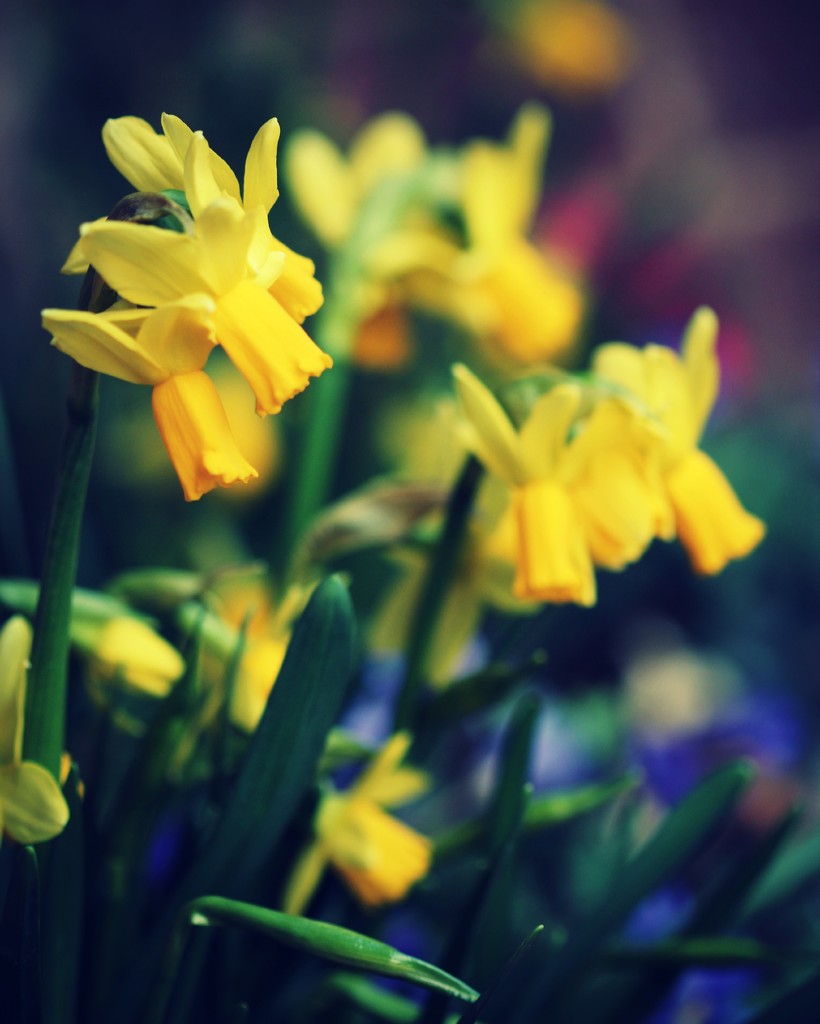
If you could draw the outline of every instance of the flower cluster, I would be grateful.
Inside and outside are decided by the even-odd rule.
[[[43,310],[43,324],[53,335],[53,343],[85,367],[134,383],[151,385],[154,416],[187,500],[195,500],[217,485],[226,486],[258,475],[239,451],[217,392],[203,368],[214,346],[220,345],[253,390],[258,415],[276,413],[332,363],[300,325],[320,305],[323,298],[310,261],[287,248],[271,232],[267,216],[278,195],[276,161],[279,127],[275,118],[262,125],[247,154],[242,190],[234,172],[211,148],[201,133],[194,132],[178,118],[164,115],[162,136],[139,118],[125,117],[107,122],[102,136],[112,162],[138,190],[176,194],[188,209],[176,207],[179,231],[152,224],[113,219],[84,224],[65,269],[73,273],[91,265],[118,297],[106,311]]]
[[[655,344],[641,349],[619,343],[602,345],[593,359],[593,387],[569,379],[553,386],[536,400],[518,431],[493,395],[464,365],[454,368],[466,443],[488,469],[512,488],[511,512],[517,524],[518,550],[515,592],[521,598],[592,605],[596,597],[594,565],[617,570],[638,559],[653,538],[681,539],[697,572],[715,574],[731,560],[748,554],[764,536],[764,523],[743,508],[716,463],[697,446],[717,394],[719,370],[716,354],[717,320],[712,310],[700,308],[686,328],[681,355]]]

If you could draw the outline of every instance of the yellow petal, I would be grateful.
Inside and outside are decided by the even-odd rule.
[[[238,202],[224,195],[211,202],[198,215],[196,230],[200,253],[199,264],[203,278],[207,281],[211,295],[221,295],[229,291],[247,274],[249,255],[256,233],[256,225],[253,218],[245,214]]]
[[[718,394],[720,370],[715,350],[719,326],[716,314],[709,307],[700,307],[693,315],[684,333],[682,344],[682,358],[689,386],[695,435],[699,439]]]
[[[91,652],[96,670],[105,678],[121,680],[136,689],[155,697],[165,697],[184,671],[185,663],[177,651],[144,622],[125,616],[119,616],[109,620],[96,634]]]
[[[269,287],[269,291],[294,319],[300,324],[321,307],[323,300],[322,286],[315,276],[315,265],[313,261],[295,252],[275,237],[271,236],[272,245],[284,255],[280,272]]]
[[[667,473],[665,479],[675,512],[678,536],[686,549],[696,571],[705,574],[714,574],[721,571],[730,560],[743,557],[752,551],[762,539],[766,532],[765,523],[745,510],[718,466],[704,453],[696,449],[681,459],[675,467]]]
[[[513,238],[496,252],[486,272],[477,285],[492,305],[493,321],[489,328],[502,355],[524,365],[531,365],[551,360],[569,347],[578,335],[585,307],[583,292],[573,276],[522,238]]]
[[[60,273],[71,275],[85,273],[88,269],[89,264],[83,248],[83,239],[79,238],[73,247],[60,270]],[[108,217],[100,217],[91,223],[98,224],[105,223]]]
[[[258,473],[238,451],[217,392],[209,378],[202,371],[172,377],[154,388],[152,401],[155,418],[162,438],[181,483],[187,501],[194,501],[217,486],[229,486],[239,481],[245,482]]]
[[[600,346],[594,353],[592,368],[596,375],[632,394],[644,404],[649,404],[648,385],[645,362],[641,350],[634,346],[624,343],[614,342]]]
[[[389,176],[406,172],[417,166],[424,160],[426,153],[426,144],[423,132],[417,122],[408,115],[400,112],[389,112],[371,120],[357,135],[350,147],[349,154],[350,165],[361,195],[365,196],[377,183]]]
[[[187,148],[184,169],[184,190],[193,216],[198,219],[205,208],[222,197],[222,192],[214,175],[210,158],[211,152],[209,145],[201,133],[194,133]]]
[[[520,598],[561,603],[571,602],[587,606],[594,604],[596,595],[594,573],[579,515],[566,491],[559,485],[550,481],[536,480],[516,489],[514,493],[519,530],[519,562],[514,591]]]
[[[320,350],[303,330],[271,295],[250,281],[242,281],[219,301],[215,317],[217,338],[231,360],[250,385],[256,397],[259,415],[278,412],[284,403],[307,387],[310,378],[319,375],[333,363],[330,357]]]
[[[243,202],[246,210],[261,205],[267,214],[278,197],[277,162],[277,151],[280,134],[280,127],[277,118],[272,118],[261,127],[254,138],[246,157],[243,188]]]
[[[350,792],[358,799],[365,799],[384,806],[397,806],[416,798],[429,789],[430,781],[428,774],[413,768],[400,767],[401,761],[405,758],[412,741],[411,733],[402,730],[390,737],[356,781]]]
[[[430,841],[368,800],[348,799],[342,796],[332,796],[325,799],[317,817],[317,833],[333,867],[341,874],[359,900],[366,906],[376,906],[402,899],[413,885],[428,872],[432,857],[432,845]]]
[[[572,383],[554,386],[536,401],[520,432],[520,450],[528,478],[546,478],[555,474],[567,445],[568,434],[579,407],[581,399],[581,389]]]
[[[297,861],[292,871],[283,896],[282,908],[285,913],[296,915],[300,914],[307,908],[314,893],[328,864],[328,856],[321,844],[315,841],[305,849]]]
[[[274,684],[283,663],[289,639],[288,635],[253,640],[249,642],[242,659],[239,674],[233,691],[230,712],[231,722],[247,732],[254,732],[263,713]]]
[[[515,185],[518,195],[517,230],[523,235],[531,226],[533,216],[537,208],[541,189],[544,163],[552,131],[552,118],[550,112],[539,103],[531,102],[523,105],[516,115],[509,133],[509,146],[512,153],[517,174]]]
[[[462,204],[470,242],[476,246],[499,246],[514,238],[519,232],[522,209],[522,196],[516,192],[514,183],[515,171],[510,154],[497,145],[485,142],[475,142],[467,149],[464,159]]]
[[[362,322],[356,336],[353,353],[353,360],[359,366],[366,369],[380,371],[398,370],[405,366],[410,358],[411,348],[406,311],[398,305],[390,304],[382,307]]]
[[[170,375],[187,373],[203,368],[215,344],[212,325],[212,315],[215,308],[215,302],[207,295],[191,295],[177,302],[163,306],[149,314],[139,330],[138,341],[142,348],[164,371],[162,379]]]
[[[648,345],[643,351],[647,384],[647,400],[651,409],[656,412],[667,431],[666,446],[669,452],[675,456],[695,445],[698,438],[693,411],[692,399],[684,366],[678,354],[670,349],[655,345]]]
[[[0,807],[2,811],[3,829],[18,842],[26,844],[43,842],[59,834],[68,822],[69,812],[67,804],[58,784],[52,775],[40,765],[29,761],[0,767]]]
[[[201,244],[196,238],[149,225],[112,221],[81,225],[84,251],[89,260],[113,290],[135,305],[156,306],[173,301],[189,293],[210,292],[210,287],[201,269]]]
[[[285,164],[291,196],[302,214],[322,241],[332,247],[338,245],[347,235],[352,227],[358,200],[357,189],[351,173],[340,151],[329,139],[315,131],[301,131],[292,136],[285,154]]]
[[[163,113],[161,117],[161,125],[164,134],[175,154],[180,168],[183,168],[191,141],[195,133],[182,119],[175,115]]]
[[[7,621],[0,632],[0,765],[19,759],[19,748],[22,737],[20,727],[24,705],[26,677],[32,641],[32,628],[28,621],[20,615],[15,615]]]
[[[103,127],[103,141],[110,160],[121,174],[139,191],[160,191],[164,189],[183,189],[182,163],[167,138],[157,134],[147,122],[139,118],[128,116],[108,120]]]
[[[52,344],[84,366],[102,373],[136,384],[157,384],[169,375],[166,370],[141,343],[104,315],[72,310],[47,309],[42,311],[42,326],[53,335]]]
[[[526,471],[521,458],[519,439],[508,417],[487,387],[464,364],[456,364],[453,369],[459,403],[470,430],[468,440],[471,449],[489,470],[510,484],[523,484],[526,479]]]

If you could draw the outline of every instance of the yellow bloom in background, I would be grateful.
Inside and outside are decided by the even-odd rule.
[[[697,447],[719,388],[719,366],[715,351],[719,321],[713,311],[703,306],[694,313],[685,332],[680,355],[664,347],[650,344],[641,350],[624,344],[606,344],[596,352],[593,367],[596,374],[632,392],[656,416],[667,432],[660,456],[660,474],[674,513],[677,533],[698,573],[717,574],[732,559],[743,557],[756,547],[765,534],[765,524],[744,509],[719,467]]]
[[[21,844],[38,843],[53,838],[63,830],[69,819],[69,810],[58,783],[50,773],[39,764],[22,759],[23,715],[27,669],[32,640],[32,631],[28,622],[20,616],[13,616],[0,631],[0,836],[4,833]]]
[[[315,840],[302,854],[287,885],[283,906],[287,913],[300,914],[308,904],[328,864],[337,871],[361,903],[369,908],[401,900],[413,885],[427,874],[432,860],[432,842],[388,813],[385,809],[401,805],[422,795],[429,787],[428,777],[421,771],[400,766],[410,746],[411,738],[408,733],[397,733],[389,739],[352,786],[344,792],[329,791],[322,799],[314,821]]]
[[[374,370],[396,370],[406,363],[410,350],[406,309],[409,304],[436,309],[440,307],[439,289],[453,287],[446,281],[459,251],[456,243],[419,202],[397,215],[386,192],[395,184],[419,172],[430,156],[422,130],[412,118],[399,112],[388,112],[373,119],[352,139],[346,156],[333,141],[316,131],[305,130],[292,136],[286,154],[286,166],[291,192],[301,214],[330,252],[355,242],[363,273],[356,283],[355,304],[361,327],[350,357],[359,365]],[[361,226],[366,216],[367,228]]]
[[[468,288],[474,307],[472,318],[477,328],[488,340],[489,353],[514,364],[529,365],[547,361],[567,350],[578,334],[585,306],[581,285],[557,257],[543,252],[527,239],[539,201],[542,169],[551,128],[550,116],[544,108],[533,104],[524,106],[513,122],[506,145],[477,140],[466,147],[463,159],[462,203],[468,238],[468,250],[461,262],[460,276]]]
[[[266,260],[274,253],[282,257],[281,270],[269,286],[270,292],[299,324],[322,305],[322,292],[312,261],[294,252],[271,233],[267,217],[278,197],[277,151],[281,128],[275,117],[262,125],[253,140],[246,157],[242,190],[234,172],[222,158],[210,148],[202,134],[191,130],[181,119],[173,115],[163,114],[161,136],[143,119],[132,117],[109,119],[103,127],[103,139],[110,161],[134,187],[143,191],[181,190],[185,193],[195,218],[215,199],[222,196],[229,197],[253,215],[254,241],[248,255],[253,272],[261,272]]]
[[[572,98],[594,97],[611,91],[627,77],[634,63],[636,42],[627,20],[610,5],[594,0],[524,0],[506,11],[505,27],[509,35],[515,60],[538,82],[548,88]]]
[[[72,642],[89,660],[93,683],[118,682],[153,697],[164,698],[184,673],[185,664],[179,652],[144,621],[127,615],[114,614],[107,618],[83,620],[76,611],[72,619],[71,634]]]

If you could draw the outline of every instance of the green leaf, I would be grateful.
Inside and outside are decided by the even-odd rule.
[[[527,781],[534,726],[540,707],[540,701],[535,694],[527,693],[522,696],[515,705],[505,736],[498,781],[495,788],[487,820],[487,842],[490,856],[497,854],[503,846],[514,838],[521,826],[526,803],[525,786]]]
[[[611,948],[603,954],[602,961],[608,965],[645,966],[656,968],[660,965],[671,965],[683,967],[700,966],[718,967],[786,963],[792,954],[762,944],[752,940],[738,937],[706,936],[670,940],[649,946]],[[820,960],[820,953],[812,955]]]
[[[812,973],[805,981],[789,990],[786,994],[748,1021],[748,1024],[796,1024],[816,1020],[818,1007],[820,1003],[820,973]]]
[[[511,979],[517,976],[517,970],[527,959],[531,964],[533,949],[543,940],[545,930],[543,925],[538,925],[521,944],[496,977],[482,993],[479,999],[465,1010],[456,1024],[476,1024],[485,1013],[488,1007],[502,995],[509,992],[508,987]],[[511,1000],[515,997],[507,995]]]
[[[338,972],[331,975],[325,983],[326,988],[335,993],[339,993],[358,1008],[391,1024],[412,1024],[418,1016],[418,1007],[415,1002],[378,986],[364,977],[344,972]]]
[[[766,911],[794,897],[807,884],[817,878],[820,861],[820,831],[816,831],[786,847],[769,866],[765,873],[758,880],[741,911],[744,919]]]
[[[530,799],[524,811],[522,829],[526,833],[559,824],[593,810],[615,798],[635,788],[640,783],[640,775],[630,772],[619,779],[566,791],[541,794]],[[436,857],[441,858],[463,850],[477,841],[486,827],[483,817],[457,824],[435,838]]]
[[[316,767],[325,745],[327,734],[339,713],[353,664],[355,623],[347,590],[338,578],[330,577],[317,587],[295,627],[287,653],[259,724],[250,742],[210,842],[176,892],[169,898],[166,911],[143,949],[142,958],[134,963],[128,979],[103,1017],[124,1023],[138,1018],[170,930],[183,906],[207,891],[231,895],[241,894],[263,863],[267,861],[302,798],[315,782]]]
[[[236,926],[265,935],[287,946],[341,965],[394,978],[470,1002],[478,998],[478,993],[468,985],[432,964],[407,955],[384,943],[341,926],[292,915],[247,903],[216,897],[201,897],[188,905],[172,939],[163,973],[163,981],[147,1019],[152,1024],[161,1024],[190,927]]]
[[[523,998],[519,1013],[522,1019],[555,998],[612,932],[621,926],[634,907],[683,866],[733,808],[755,774],[750,762],[741,761],[727,764],[705,780],[670,812],[650,839],[624,868],[619,881],[595,911],[571,933],[566,945],[548,961],[538,980]]]

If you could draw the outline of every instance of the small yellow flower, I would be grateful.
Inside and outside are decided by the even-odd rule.
[[[373,907],[402,899],[413,885],[428,872],[432,857],[432,845],[430,841],[386,812],[385,808],[400,805],[421,795],[429,785],[427,776],[418,770],[399,767],[412,741],[408,733],[396,733],[383,747],[348,791],[327,793],[322,800],[314,822],[315,840],[301,856],[289,881],[284,899],[284,910],[297,915],[306,907],[328,864],[338,872],[362,904]]]
[[[228,196],[253,215],[254,241],[248,256],[252,269],[257,273],[273,253],[283,258],[279,274],[269,285],[270,292],[299,324],[322,304],[322,287],[314,277],[315,268],[312,261],[296,253],[272,235],[267,218],[279,195],[276,161],[280,127],[275,117],[263,124],[254,138],[246,158],[242,191],[234,171],[209,146],[201,133],[193,132],[179,117],[163,113],[162,120],[163,135],[157,134],[147,122],[135,117],[124,117],[108,120],[103,129],[103,139],[109,158],[122,175],[138,189],[149,192],[176,189],[185,192],[195,218],[216,198]]]
[[[145,622],[130,616],[115,614],[102,620],[82,622],[75,613],[71,628],[72,641],[90,660],[92,676],[103,681],[117,680],[152,697],[164,698],[184,673],[185,664],[180,654]]]
[[[540,83],[570,97],[595,96],[610,91],[623,81],[633,66],[636,47],[632,32],[626,20],[610,6],[597,0],[523,0],[509,19],[508,29],[517,61]]]
[[[31,627],[25,619],[17,615],[6,623],[0,633],[0,836],[4,833],[21,844],[38,843],[52,838],[62,832],[69,819],[68,806],[56,780],[45,768],[34,762],[22,759],[23,710],[25,699],[26,674],[32,639]]]
[[[703,306],[694,313],[684,334],[681,355],[655,344],[640,350],[624,344],[607,344],[597,351],[593,369],[601,377],[631,391],[654,414],[665,429],[665,440],[660,450],[659,472],[674,514],[677,533],[698,573],[710,574],[720,572],[730,560],[746,556],[765,535],[765,524],[743,508],[718,466],[697,447],[719,388],[719,366],[715,351],[719,323],[713,311]]]
[[[541,251],[527,238],[539,200],[541,172],[552,123],[544,108],[533,104],[523,107],[513,123],[506,146],[479,140],[466,147],[463,162],[463,208],[470,247],[461,262],[461,273],[477,308],[475,314],[484,334],[490,338],[496,356],[523,366],[546,361],[565,351],[577,336],[584,310],[584,297],[578,282],[556,257]]]

